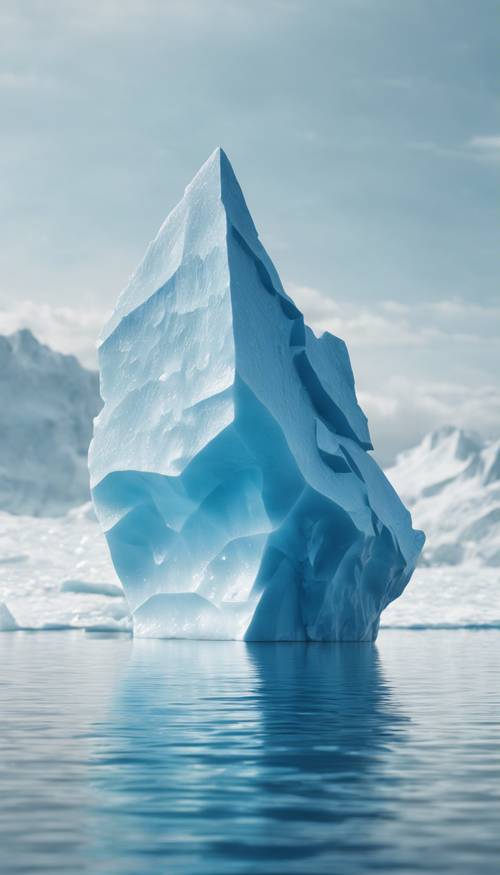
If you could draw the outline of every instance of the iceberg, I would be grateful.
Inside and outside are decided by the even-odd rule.
[[[327,332],[317,339],[284,289],[274,266],[262,245],[227,155],[217,148],[186,189],[183,198],[167,218],[120,297],[99,343],[100,383],[104,407],[95,421],[89,457],[93,503],[132,614],[134,635],[146,637],[225,638],[259,641],[371,641],[376,638],[382,610],[403,591],[411,576],[424,541],[423,533],[412,530],[411,517],[369,452],[372,447],[367,421],[357,402],[348,351],[343,341]]]

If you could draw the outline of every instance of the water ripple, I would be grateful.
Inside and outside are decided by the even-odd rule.
[[[7,873],[90,873],[126,875],[280,873],[362,875],[366,873],[498,873],[500,805],[500,696],[498,680],[500,635],[492,631],[403,632],[385,630],[378,645],[248,645],[228,642],[138,641],[85,636],[78,633],[0,636],[0,871]]]

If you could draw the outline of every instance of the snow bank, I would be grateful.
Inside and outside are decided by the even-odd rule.
[[[50,519],[0,513],[0,555],[5,561],[0,563],[0,601],[7,604],[19,627],[26,629],[65,629],[72,628],[92,630],[129,631],[130,626],[129,611],[90,504],[71,510],[65,517]],[[22,551],[16,557],[15,550]]]

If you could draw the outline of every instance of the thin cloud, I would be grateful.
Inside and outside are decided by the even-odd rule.
[[[473,136],[463,143],[457,144],[440,144],[433,141],[418,141],[409,143],[409,148],[417,151],[426,152],[438,158],[453,159],[494,163],[500,162],[500,135],[494,135],[490,136]]]
[[[467,150],[471,156],[480,161],[495,164],[500,163],[500,135],[495,135],[491,136],[476,136],[471,138],[467,144]]]
[[[304,314],[308,323],[318,335],[327,330],[344,338],[349,346],[372,348],[383,346],[398,347],[420,347],[449,341],[468,343],[480,342],[483,338],[500,332],[500,307],[472,304],[456,299],[417,303],[412,305],[391,300],[382,301],[370,307],[366,305],[359,306],[344,301],[334,300],[311,287],[288,283],[288,290]]]
[[[390,464],[396,454],[403,448],[412,446],[431,430],[450,424],[466,429],[476,431],[487,437],[497,437],[500,433],[500,392],[496,386],[487,385],[473,391],[468,387],[452,383],[421,381],[401,376],[389,381],[384,387],[386,394],[374,391],[358,391],[358,397],[368,417],[377,456],[384,465]]]
[[[500,152],[500,135],[496,135],[492,136],[476,136],[470,139],[468,143],[469,148],[483,150],[488,152],[491,151]]]
[[[108,315],[106,311],[94,308],[83,309],[67,307],[57,307],[26,300],[13,307],[0,305],[0,334],[9,334],[23,328],[29,328],[41,342],[60,352],[76,355],[85,366],[94,370],[97,366],[97,356],[96,347],[97,339]]]

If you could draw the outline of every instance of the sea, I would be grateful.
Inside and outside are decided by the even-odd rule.
[[[376,644],[248,644],[244,642],[137,640],[126,634],[71,629],[63,631],[14,631],[0,634],[0,872],[4,875],[57,875],[229,875],[406,873],[498,874],[500,870],[500,628],[382,628]]]

